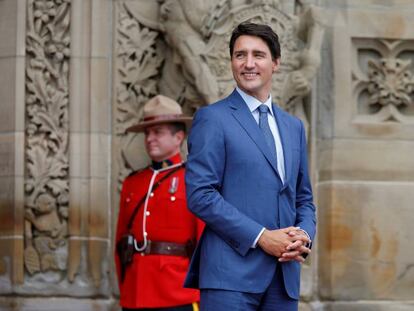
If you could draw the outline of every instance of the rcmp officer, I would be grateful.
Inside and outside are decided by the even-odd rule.
[[[122,187],[116,235],[116,246],[115,256],[120,294],[120,303],[124,310],[181,310],[198,310],[195,302],[199,300],[199,291],[192,289],[184,289],[183,285],[193,248],[203,229],[203,223],[188,211],[186,204],[184,175],[185,167],[180,155],[180,148],[185,137],[185,133],[192,119],[183,115],[179,103],[159,94],[147,102],[143,109],[143,118],[140,123],[127,129],[132,132],[144,132],[146,150],[152,161],[152,165],[132,174],[125,179]]]

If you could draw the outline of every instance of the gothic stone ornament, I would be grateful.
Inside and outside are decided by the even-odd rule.
[[[405,108],[413,106],[414,84],[414,79],[412,73],[410,72],[411,60],[395,59],[381,59],[378,61],[369,60],[368,64],[369,68],[368,74],[369,82],[367,90],[370,96],[368,102],[368,103],[377,114],[387,115],[388,119],[399,121],[401,115]]]
[[[26,271],[31,275],[41,272],[66,270],[66,263],[65,259],[67,252],[68,190],[68,96],[69,58],[70,48],[69,44],[70,0],[47,1],[43,0],[28,0],[27,31],[26,106],[26,151],[25,204],[25,239],[24,262]]]
[[[355,91],[359,108],[359,116],[358,120],[366,122],[387,122],[414,123],[414,79],[412,71],[413,65],[409,55],[412,55],[413,51],[408,49],[407,42],[396,40],[379,40],[375,42],[372,40],[369,39],[365,40],[354,40],[356,47],[358,60],[355,64],[354,69]]]

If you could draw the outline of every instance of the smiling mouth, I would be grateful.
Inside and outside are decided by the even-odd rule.
[[[258,73],[250,72],[244,72],[246,73],[242,73],[242,77],[243,76],[247,78],[253,78],[259,76],[259,75]]]

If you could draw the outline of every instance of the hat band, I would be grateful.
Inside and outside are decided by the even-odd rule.
[[[183,117],[183,114],[170,114],[166,115],[159,115],[155,116],[145,117],[142,119],[144,122],[150,121],[165,120],[174,120],[178,118]]]

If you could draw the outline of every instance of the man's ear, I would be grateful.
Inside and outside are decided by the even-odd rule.
[[[280,66],[280,58],[276,58],[278,59],[273,60],[272,69],[272,71],[273,73],[277,72]]]
[[[175,134],[180,143],[180,145],[184,142],[185,136],[185,132],[181,130],[179,132],[178,130]]]

